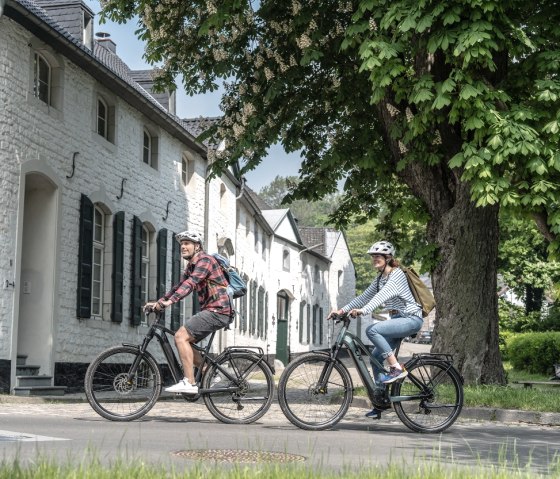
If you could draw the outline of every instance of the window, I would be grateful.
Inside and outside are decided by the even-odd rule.
[[[254,248],[256,253],[260,252],[259,251],[259,230],[258,225],[255,221],[254,228]]]
[[[141,240],[141,270],[140,274],[141,278],[141,299],[144,305],[148,300],[150,264],[150,233],[144,224],[142,227]]]
[[[299,340],[300,344],[304,344],[304,316],[306,303],[307,302],[303,301],[300,303],[299,316],[299,321],[298,325],[299,333]]]
[[[142,159],[145,164],[157,170],[158,164],[158,138],[153,134],[145,127],[143,130],[142,157]]]
[[[289,250],[285,249],[283,251],[283,270],[286,271],[290,271],[290,254]]]
[[[195,160],[191,158],[185,152],[182,157],[181,176],[182,184],[186,187],[190,185],[195,173]]]
[[[266,261],[267,245],[267,239],[263,231],[262,238],[262,259]]]
[[[107,105],[104,100],[103,101],[100,97],[97,101],[97,133],[104,138],[108,140],[108,109]]]
[[[317,283],[320,283],[321,281],[321,272],[319,267],[320,266],[316,264],[314,267],[314,274],[313,281]]]
[[[91,314],[95,316],[102,316],[103,292],[103,275],[105,235],[105,216],[102,210],[96,205],[94,211],[93,244],[92,266],[91,307]]]
[[[51,105],[51,90],[52,86],[51,81],[51,67],[47,60],[39,53],[35,52],[34,57],[34,79],[33,90],[34,96],[48,105]]]
[[[226,187],[223,183],[220,186],[220,208],[223,210],[225,210],[227,206]]]
[[[251,222],[249,217],[247,217],[245,221],[246,237],[248,237],[250,232],[251,226]]]
[[[152,143],[151,136],[148,131],[144,129],[143,134],[143,161],[146,165],[152,166],[151,162],[152,154]]]
[[[316,345],[319,341],[318,340],[318,311],[319,307],[316,303],[313,307],[312,316],[312,343]]]
[[[343,278],[343,272],[342,270],[338,270],[338,289],[340,290],[342,286]]]

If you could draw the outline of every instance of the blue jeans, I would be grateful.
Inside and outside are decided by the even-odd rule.
[[[366,334],[374,346],[372,354],[382,365],[386,358],[392,354],[402,338],[409,336],[419,331],[424,323],[421,317],[410,315],[406,316],[396,315],[390,317],[390,319],[371,325],[366,328]],[[376,381],[381,371],[380,368],[371,362],[373,373]]]

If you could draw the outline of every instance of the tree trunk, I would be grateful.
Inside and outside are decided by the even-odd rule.
[[[469,384],[505,384],[506,380],[499,350],[497,291],[498,219],[499,206],[477,208],[471,199],[470,184],[460,181],[461,171],[448,169],[447,161],[460,150],[462,140],[450,126],[441,125],[442,148],[449,157],[440,164],[431,166],[418,162],[410,162],[397,174],[408,185],[415,196],[423,202],[431,216],[427,231],[427,239],[438,246],[437,265],[433,273],[433,283],[436,306],[432,352],[453,354],[455,365]],[[398,143],[389,134],[393,120],[387,107],[388,101],[377,106],[385,131],[385,139],[391,150],[396,165],[402,155]]]
[[[436,317],[432,352],[453,354],[454,363],[464,377],[467,384],[506,384],[505,376],[498,345],[497,274],[498,228],[498,207],[476,208],[471,200],[468,184],[459,183],[455,192],[455,200],[453,206],[438,216],[433,216],[428,228],[430,239],[439,246],[439,262],[433,273],[434,294],[436,299]]]

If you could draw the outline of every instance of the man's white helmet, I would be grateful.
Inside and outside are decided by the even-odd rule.
[[[378,254],[395,256],[396,251],[394,246],[390,242],[386,241],[380,241],[373,244],[367,252],[370,255]]]
[[[175,235],[175,239],[180,243],[184,240],[190,241],[194,243],[199,243],[201,246],[203,243],[203,237],[200,235],[196,233],[188,231],[184,231]]]

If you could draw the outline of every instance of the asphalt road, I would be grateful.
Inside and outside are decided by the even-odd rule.
[[[349,467],[356,468],[395,461],[415,464],[420,458],[433,459],[449,464],[472,466],[497,464],[531,468],[536,472],[547,473],[559,448],[560,427],[503,424],[460,420],[442,435],[422,435],[408,430],[393,413],[385,414],[380,422],[363,418],[364,409],[352,407],[343,421],[333,430],[318,432],[303,431],[293,426],[285,419],[276,403],[258,423],[245,426],[226,425],[219,422],[208,413],[203,402],[188,403],[179,399],[159,402],[143,419],[128,423],[110,422],[98,416],[86,403],[59,404],[0,403],[0,458],[9,462],[16,458],[22,462],[35,461],[40,457],[80,463],[85,459],[94,457],[107,465],[117,460],[138,461],[182,470],[194,466],[190,455],[204,454],[211,457],[204,462],[209,466],[227,464],[237,459],[252,460],[256,453],[279,453],[283,461],[291,460],[327,470]]]

